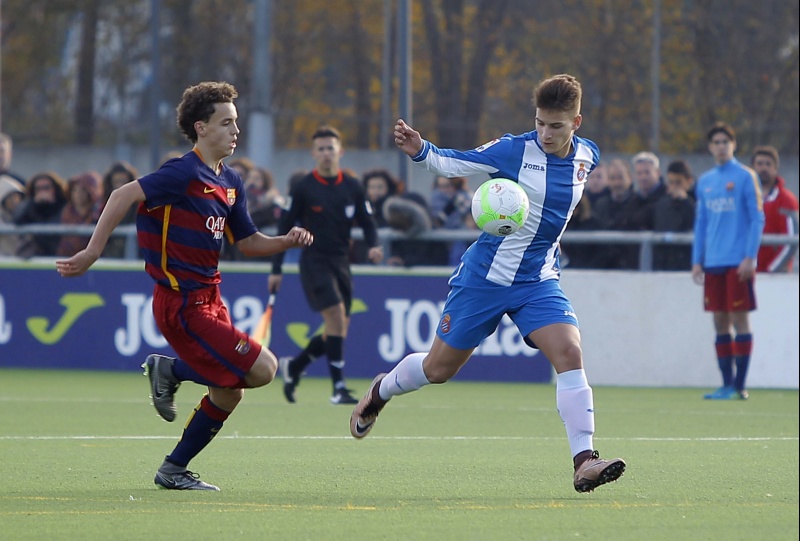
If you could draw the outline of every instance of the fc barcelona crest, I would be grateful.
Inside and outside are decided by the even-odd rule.
[[[227,191],[227,198],[228,202],[230,205],[234,205],[236,201],[236,192],[235,188],[228,188]]]

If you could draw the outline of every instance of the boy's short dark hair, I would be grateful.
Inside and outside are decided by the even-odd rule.
[[[323,125],[318,127],[311,137],[312,141],[318,138],[329,137],[333,137],[341,141],[341,135],[339,131],[335,128],[329,125]]]
[[[580,83],[574,76],[567,74],[559,74],[546,79],[538,84],[533,93],[533,103],[534,107],[546,110],[551,110],[565,112],[580,112],[582,96],[582,88]]]
[[[667,173],[671,173],[681,175],[689,178],[693,177],[691,169],[687,161],[682,159],[678,159],[669,163],[667,167]]]
[[[724,122],[718,121],[710,128],[707,134],[707,140],[709,141],[718,133],[724,133],[731,141],[736,141],[735,131],[732,126]]]

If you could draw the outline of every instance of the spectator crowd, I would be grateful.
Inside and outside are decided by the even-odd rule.
[[[566,229],[569,233],[586,231],[685,233],[693,232],[696,199],[695,176],[686,160],[677,159],[667,164],[663,174],[659,156],[646,151],[635,154],[631,160],[613,159],[601,163],[588,177],[583,195]],[[360,175],[351,170],[347,173],[360,179],[377,226],[404,234],[390,241],[386,264],[407,267],[426,265],[456,266],[470,242],[461,240],[433,241],[418,238],[421,233],[434,230],[452,231],[476,228],[470,213],[472,193],[465,177],[433,177],[429,197],[407,190],[405,182],[384,169],[371,169]],[[137,169],[122,160],[111,164],[103,173],[89,169],[65,179],[55,171],[39,171],[26,179],[11,170],[12,138],[0,133],[0,224],[59,224],[70,225],[95,224],[112,190],[139,177]],[[753,152],[749,164],[759,176],[766,219],[764,233],[797,234],[797,199],[779,175],[779,154],[772,146],[759,146]],[[278,188],[271,172],[243,156],[226,161],[243,178],[249,212],[258,228],[275,227],[288,201]],[[561,244],[562,267],[598,269],[639,269],[640,244],[571,241],[567,234]],[[38,233],[0,234],[0,256],[50,256],[69,257],[87,245],[88,235]],[[691,244],[657,243],[653,246],[652,263],[653,270],[686,271],[691,270]],[[759,251],[758,268],[760,272],[790,271],[797,246],[764,246]],[[102,256],[110,258],[125,258],[125,237],[112,237]],[[357,239],[351,249],[351,263],[366,263],[366,246]],[[234,246],[226,246],[222,258],[229,260],[242,259]],[[123,218],[122,224],[135,224],[136,207]],[[307,173],[299,170],[289,180],[289,185]],[[285,261],[297,261],[290,251]]]

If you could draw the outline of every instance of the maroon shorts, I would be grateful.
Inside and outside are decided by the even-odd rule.
[[[704,310],[712,312],[733,312],[752,311],[756,309],[756,302],[753,278],[743,281],[739,280],[736,267],[721,269],[717,272],[706,272],[704,279]]]
[[[153,313],[157,326],[177,355],[202,377],[220,387],[239,388],[244,386],[243,378],[249,372],[260,352],[262,346],[243,332],[235,328],[223,303],[217,286],[191,292],[178,292],[156,284],[153,297]]]

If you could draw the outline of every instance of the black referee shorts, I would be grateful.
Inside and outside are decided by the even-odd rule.
[[[340,303],[344,303],[346,314],[350,315],[352,300],[352,280],[349,261],[347,256],[335,257],[310,253],[308,250],[303,250],[299,263],[300,278],[308,303],[312,310],[318,312]]]

